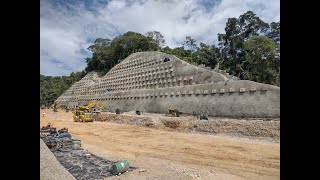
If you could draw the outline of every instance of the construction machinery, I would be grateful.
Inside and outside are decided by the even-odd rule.
[[[82,110],[78,108],[76,108],[73,112],[73,116],[74,122],[92,122],[95,120],[91,117],[91,113],[87,113]]]
[[[101,113],[102,107],[103,107],[103,103],[101,102],[90,102],[89,104],[84,106],[80,106],[80,110],[81,108],[84,112],[91,113]]]
[[[168,113],[175,117],[179,117],[181,113],[178,109],[168,109]]]
[[[54,112],[58,112],[57,108],[58,110],[58,105],[55,101],[51,106],[51,109],[52,107]]]
[[[77,106],[73,111],[73,118],[75,122],[92,122],[94,121],[94,117],[93,119],[92,114],[94,114],[101,113],[101,109],[103,106],[103,104],[102,103],[92,102],[87,105],[83,106]]]
[[[117,109],[115,110],[116,114],[121,114],[121,110],[119,109]]]

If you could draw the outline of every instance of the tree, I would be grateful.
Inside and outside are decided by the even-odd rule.
[[[249,40],[244,43],[244,47],[246,51],[245,56],[245,61],[242,62],[240,66],[243,74],[243,78],[263,83],[272,84],[276,84],[277,80],[278,71],[279,63],[275,57],[276,55],[276,43],[271,39],[266,36],[252,36]]]
[[[268,37],[276,42],[276,44],[280,44],[280,22],[272,22],[270,25],[270,31],[267,35]]]
[[[99,74],[103,75],[106,73],[123,59],[130,55],[132,53],[139,51],[149,51],[156,50],[160,48],[158,44],[156,44],[154,40],[143,35],[139,33],[129,31],[129,32],[125,33],[122,35],[116,37],[112,40],[107,38],[106,39],[100,38],[96,39],[94,43],[87,48],[94,53],[91,58],[86,58],[87,66],[85,70],[89,72],[91,71],[95,71],[99,72]],[[160,44],[162,42],[160,38],[161,33],[154,33],[158,39]]]
[[[270,31],[267,36],[271,39],[276,43],[276,54],[275,59],[276,57],[277,62],[279,62],[277,78],[276,85],[280,86],[280,21],[278,22],[272,22],[270,25]]]
[[[187,36],[185,42],[184,40],[184,45],[188,46],[191,51],[191,62],[192,60],[192,54],[193,52],[197,46],[196,44],[196,40],[191,38],[191,36]]]
[[[236,65],[237,64],[241,61],[241,57],[243,56],[242,49],[243,38],[241,36],[241,31],[239,23],[239,20],[236,18],[229,18],[226,24],[225,30],[226,34],[218,34],[218,37],[220,48],[221,53],[222,51],[222,55],[225,60],[224,62],[226,62],[221,66],[225,69],[229,69],[231,74],[236,74],[240,71],[239,70]]]
[[[219,55],[219,49],[212,45],[211,46],[201,42],[199,47],[196,48],[198,49],[194,52],[193,57],[193,62],[195,62],[198,64],[205,64],[206,66],[213,67],[217,64],[217,59]]]
[[[276,48],[277,54],[277,59],[278,57],[280,61],[280,22],[272,22],[270,25],[270,32],[266,35],[275,42],[277,46]]]
[[[97,38],[94,43],[95,44],[90,45],[87,49],[93,52],[94,52],[101,49],[102,48],[110,46],[111,42],[112,41],[108,38],[105,39],[101,38]]]
[[[263,35],[267,32],[269,28],[269,24],[264,22],[251,11],[247,11],[247,12],[240,16],[239,19],[239,23],[241,31],[241,35],[244,39],[244,41],[248,40],[251,36]]]
[[[184,40],[184,45],[188,46],[191,51],[193,52],[196,47],[196,40],[191,38],[191,36],[187,36],[185,42]]]
[[[147,38],[149,38],[156,44],[160,47],[162,47],[166,44],[165,41],[164,36],[158,31],[150,31],[146,33]]]
[[[63,93],[73,84],[81,79],[86,75],[86,71],[83,71],[79,72],[73,72],[68,76],[45,76],[41,74],[40,75],[40,105],[44,105],[49,106]]]
[[[245,52],[243,43],[247,41],[250,37],[255,36],[264,35],[267,33],[269,26],[268,24],[264,22],[251,11],[247,11],[247,12],[239,16],[239,18],[229,18],[226,24],[225,30],[225,34],[218,34],[219,45],[220,47],[221,58],[223,58],[223,64],[221,64],[223,69],[227,69],[229,73],[237,76],[241,79],[242,73],[241,65],[245,59]]]

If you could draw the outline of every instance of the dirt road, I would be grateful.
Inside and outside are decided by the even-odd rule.
[[[67,113],[62,111],[55,113],[51,110],[45,110],[45,117],[42,117],[41,110],[40,117],[40,126],[44,126],[49,122],[58,128],[68,127],[71,134],[75,137],[81,139],[83,147],[92,153],[103,157],[110,160],[127,159],[131,165],[139,168],[135,171],[111,179],[218,179],[280,179],[280,144],[257,140],[244,139],[218,136],[182,133],[165,131],[161,130],[130,125],[107,123],[108,122],[77,123],[73,122],[71,112]],[[143,172],[138,171],[145,168]]]

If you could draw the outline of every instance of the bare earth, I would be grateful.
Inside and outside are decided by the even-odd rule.
[[[156,129],[124,124],[118,124],[107,122],[77,123],[72,121],[72,112],[67,113],[61,110],[55,113],[51,109],[47,110],[41,110],[40,117],[40,126],[45,126],[49,122],[59,129],[67,126],[72,136],[81,140],[83,148],[94,154],[110,160],[128,159],[130,165],[138,168],[132,172],[126,173],[116,177],[108,178],[109,179],[214,179],[280,179],[280,143],[224,136],[196,134],[176,132],[172,132]],[[42,117],[42,111],[45,111],[45,117]]]

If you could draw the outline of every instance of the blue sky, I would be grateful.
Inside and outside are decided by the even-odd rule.
[[[86,48],[97,38],[113,38],[128,31],[138,32],[144,34],[148,31],[158,30],[164,35],[167,44],[170,48],[181,46],[186,36],[190,36],[194,38],[199,42],[204,42],[210,44],[217,44],[217,33],[224,33],[224,29],[227,19],[231,17],[238,17],[242,14],[250,10],[257,14],[263,21],[270,23],[280,21],[280,0],[214,0],[82,0],[40,0],[40,73],[46,75],[58,76],[67,75],[74,71],[81,71],[86,67],[85,57],[91,57],[91,53]]]

